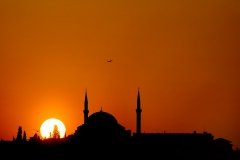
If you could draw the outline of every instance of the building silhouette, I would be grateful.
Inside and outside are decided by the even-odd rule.
[[[102,111],[102,109],[98,112],[93,113],[93,114],[88,117],[89,110],[88,109],[88,102],[87,91],[85,94],[84,109],[83,114],[84,112],[84,124],[78,126],[73,136],[75,142],[78,142],[82,144],[87,143],[85,144],[93,143],[97,144],[102,143],[114,145],[114,144],[118,144],[121,142],[125,142],[130,140],[131,136],[131,132],[130,130],[126,130],[123,126],[119,124],[115,117],[109,113]]]
[[[138,88],[137,98],[136,113],[136,132],[132,135],[130,130],[126,130],[124,126],[120,125],[115,117],[109,113],[101,110],[92,114],[88,117],[89,110],[88,107],[88,103],[87,90],[85,94],[84,109],[83,111],[84,115],[84,124],[78,126],[75,132],[72,136],[73,141],[77,142],[80,144],[89,144],[89,143],[97,145],[102,143],[114,145],[119,145],[123,143],[135,148],[138,148],[138,151],[154,150],[171,151],[181,152],[188,151],[199,151],[212,152],[216,151],[227,152],[232,152],[232,146],[231,142],[222,138],[218,139],[214,139],[213,135],[204,131],[203,133],[197,133],[195,130],[191,133],[165,133],[167,132],[159,133],[141,133],[141,115],[142,111],[141,107],[140,92]]]

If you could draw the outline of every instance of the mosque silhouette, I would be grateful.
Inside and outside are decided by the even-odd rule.
[[[155,143],[158,142],[165,147],[169,144],[172,146],[181,146],[185,145],[185,147],[196,146],[203,146],[205,145],[213,147],[214,143],[217,143],[219,147],[220,145],[222,150],[232,150],[232,146],[231,142],[222,138],[214,139],[213,135],[204,131],[203,133],[197,133],[194,130],[193,133],[141,133],[141,113],[142,111],[141,106],[140,93],[138,89],[137,99],[136,116],[136,133],[131,134],[131,130],[126,130],[124,126],[120,125],[115,117],[109,113],[102,111],[102,109],[98,112],[93,113],[92,115],[88,116],[89,111],[88,106],[88,99],[87,92],[85,92],[84,108],[83,112],[84,116],[84,124],[78,126],[73,136],[77,141],[96,141],[100,140],[114,142],[119,141],[119,142],[132,140],[132,139],[151,143],[154,141]]]

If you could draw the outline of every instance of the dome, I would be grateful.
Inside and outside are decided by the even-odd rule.
[[[91,125],[96,126],[105,126],[110,127],[118,125],[118,123],[114,116],[113,116],[110,114],[106,112],[103,112],[101,109],[101,111],[93,113],[92,115],[88,117],[87,124],[93,126]]]

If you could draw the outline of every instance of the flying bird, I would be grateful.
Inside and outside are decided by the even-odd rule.
[[[114,60],[109,60],[106,62],[112,62]]]
[[[32,129],[34,130],[38,132],[40,131],[38,130]]]

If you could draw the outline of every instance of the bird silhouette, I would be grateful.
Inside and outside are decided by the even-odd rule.
[[[106,61],[108,62],[112,62],[114,60],[109,59],[111,60]]]

